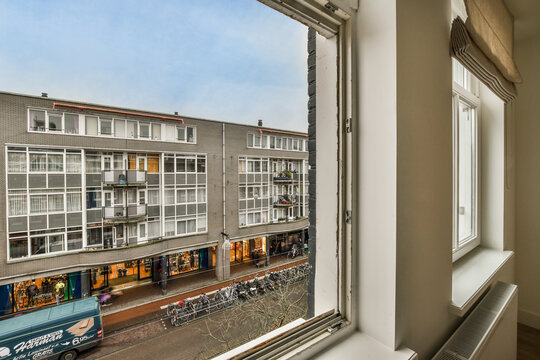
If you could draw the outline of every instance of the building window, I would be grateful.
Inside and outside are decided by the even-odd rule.
[[[82,172],[81,163],[81,155],[79,154],[66,154],[66,172],[69,173],[80,173]]]
[[[51,172],[63,172],[63,155],[59,154],[49,154],[47,155],[48,167],[48,171]]]
[[[30,156],[30,171],[33,172],[46,172],[46,154],[35,154],[31,153]]]
[[[101,156],[99,155],[86,155],[86,173],[90,174],[91,173],[100,173],[101,171]]]
[[[98,134],[98,118],[93,116],[86,116],[85,120],[86,124],[86,135],[95,136],[99,135]]]
[[[454,153],[454,233],[453,244],[454,258],[459,257],[479,244],[479,215],[478,211],[479,175],[478,109],[480,105],[480,101],[477,95],[471,91],[475,88],[476,79],[460,64],[453,60],[454,64],[453,69],[454,86],[453,101]]]
[[[46,113],[45,111],[37,110],[29,110],[29,127],[31,131],[39,131],[43,132],[45,131]]]
[[[12,173],[16,172],[20,172],[25,173],[26,171],[26,153],[13,152],[9,152],[8,155],[8,172]]]
[[[79,192],[75,193],[67,193],[66,196],[66,202],[67,212],[73,212],[80,211],[82,210],[81,199],[81,194],[82,193]]]
[[[57,114],[48,112],[48,130],[52,132],[61,132],[63,131],[62,126],[62,114]]]
[[[139,123],[139,134],[140,138],[149,139],[150,137],[150,124],[148,123],[141,123],[143,122]]]
[[[62,194],[51,194],[53,195],[48,195],[48,211],[49,213],[54,212],[63,212],[64,210],[64,195]]]
[[[79,134],[79,116],[74,114],[64,114],[65,127],[65,133],[68,134]]]
[[[155,123],[153,123],[152,126],[152,139],[155,140],[161,140],[161,124]]]
[[[100,134],[109,136],[112,135],[112,119],[108,119],[100,118]]]
[[[135,121],[127,121],[127,137],[132,139],[136,139],[138,137],[137,134],[137,122]]]
[[[24,257],[28,256],[28,238],[26,237],[12,238],[10,236],[9,245],[9,251],[10,257],[11,259],[15,259]]]
[[[18,195],[14,194],[10,194],[8,195],[9,207],[9,216],[17,216],[26,215],[27,213],[27,197],[25,192],[24,194],[20,194]]]

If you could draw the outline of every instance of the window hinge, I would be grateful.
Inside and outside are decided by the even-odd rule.
[[[329,10],[332,12],[336,12],[339,8],[334,4],[330,2],[327,2],[324,6]]]
[[[348,224],[352,224],[352,212],[351,210],[347,210],[345,213],[345,222]]]
[[[352,131],[352,119],[350,118],[346,118],[345,121],[345,129],[346,133],[351,133]]]

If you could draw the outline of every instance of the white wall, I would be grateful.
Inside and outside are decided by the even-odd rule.
[[[527,37],[516,34],[521,40],[516,42],[514,50],[516,62],[524,80],[523,84],[518,85],[518,96],[514,109],[516,133],[516,278],[519,289],[519,321],[528,325],[540,329],[540,34],[536,33],[532,36]]]

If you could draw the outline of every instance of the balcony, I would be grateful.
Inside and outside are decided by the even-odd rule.
[[[295,206],[296,204],[296,197],[293,195],[280,195],[282,196],[277,196],[273,198],[273,206],[276,207],[288,207]]]
[[[147,175],[146,171],[132,170],[107,170],[102,172],[102,181],[104,185],[121,186],[132,186],[145,185],[147,181]]]
[[[141,220],[147,216],[147,204],[133,204],[126,206],[117,206],[103,207],[102,211],[102,215],[104,220],[110,222],[128,222]]]

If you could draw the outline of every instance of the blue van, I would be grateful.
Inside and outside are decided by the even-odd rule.
[[[99,303],[97,297],[90,297],[0,321],[0,360],[41,359],[49,359],[72,360],[76,358],[79,352],[97,345],[103,340],[102,323]]]

